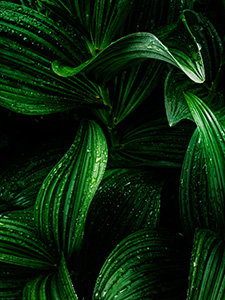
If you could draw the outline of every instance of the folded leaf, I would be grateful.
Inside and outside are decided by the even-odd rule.
[[[190,269],[188,291],[187,300],[201,300],[206,299],[215,300],[220,300],[224,299],[225,295],[225,281],[224,277],[225,269],[224,263],[225,255],[225,249],[224,240],[216,234],[209,230],[201,229],[196,231],[196,232],[193,244],[192,255]]]
[[[224,96],[220,93],[212,92],[204,85],[195,84],[182,73],[174,68],[169,73],[166,79],[165,84],[165,92],[164,96],[166,112],[169,125],[173,126],[182,120],[186,119],[193,120],[192,115],[185,99],[183,93],[188,92],[194,94],[202,99],[213,111],[216,116],[220,119],[224,118]]]
[[[174,65],[180,69],[195,82],[200,83],[204,82],[205,78],[205,73],[201,53],[196,40],[188,25],[184,14],[181,19],[177,24],[173,24],[163,29],[157,33],[158,37],[152,33],[144,32],[134,33],[123,37],[112,43],[97,55],[82,65],[88,76],[99,82],[103,81],[107,81],[116,75],[120,71],[131,65],[134,65],[142,61],[150,58],[160,60]],[[80,65],[79,67],[75,68],[59,63],[53,63],[54,69],[59,75],[67,77],[74,75],[81,71]]]
[[[35,219],[38,230],[41,236],[50,243],[54,243],[59,252],[63,251],[67,260],[74,251],[78,255],[82,244],[84,228],[88,209],[98,186],[103,176],[107,162],[107,145],[105,137],[102,130],[98,124],[93,121],[83,121],[78,131],[74,142],[68,151],[49,173],[40,189],[35,205]]]
[[[99,274],[94,291],[92,299],[97,300],[103,299],[105,300],[117,298],[121,300],[130,299],[183,299],[186,291],[186,272],[183,265],[184,261],[184,253],[182,250],[182,241],[175,235],[167,231],[143,229],[132,234],[125,239],[121,241],[108,257]]]
[[[54,268],[56,265],[56,253],[54,253],[54,250],[41,241],[33,227],[28,224],[28,223],[7,218],[1,216],[0,221],[0,262],[2,262],[25,267],[44,270]]]
[[[202,100],[196,96],[190,93],[183,94],[184,95],[194,119],[197,125],[202,143],[202,149],[205,160],[205,169],[207,181],[209,194],[209,198],[210,204],[213,210],[213,214],[218,224],[219,229],[221,233],[224,233],[225,224],[224,211],[225,187],[225,133],[223,128],[221,124],[212,112]]]

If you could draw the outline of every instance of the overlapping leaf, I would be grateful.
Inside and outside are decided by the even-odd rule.
[[[41,275],[34,279],[28,282],[25,287],[23,293],[23,299],[26,300],[78,300],[78,298],[72,284],[65,260],[66,259],[62,258],[58,269],[56,272],[45,275]]]
[[[183,265],[185,252],[181,251],[183,244],[181,240],[175,235],[167,231],[145,229],[136,232],[121,241],[108,257],[99,274],[94,291],[92,300],[106,300],[116,298],[120,300],[141,299],[151,299],[155,298],[160,299],[182,299],[186,291],[186,273]]]
[[[205,170],[208,188],[208,196],[212,210],[212,214],[215,218],[221,233],[224,233],[225,224],[224,213],[225,185],[225,135],[223,127],[212,112],[202,100],[193,94],[185,93],[185,98],[198,128],[201,141],[201,148],[204,158],[204,163],[202,166]],[[190,158],[188,169],[187,166],[183,172],[190,172],[191,168],[195,168],[195,166],[192,162],[192,155]],[[182,182],[186,189],[189,182]],[[203,187],[206,183],[205,180],[202,181]],[[203,157],[200,161],[203,162]],[[185,178],[190,178],[190,175]]]
[[[202,85],[196,84],[187,78],[184,74],[180,72],[175,69],[173,69],[168,75],[165,82],[165,95],[164,97],[165,101],[165,105],[167,116],[168,122],[171,127],[175,125],[182,120],[186,119],[193,120],[193,118],[189,108],[183,94],[185,92],[190,92],[203,99],[206,104],[212,109],[216,116],[220,119],[224,119],[224,98],[222,94],[210,91],[207,87]]]
[[[190,300],[203,300],[207,299],[216,300],[220,300],[224,299],[225,295],[225,282],[224,278],[225,270],[224,262],[225,256],[225,249],[224,240],[212,231],[208,230],[201,229],[196,231],[193,245],[191,263],[190,267],[189,282],[187,299]]]
[[[160,198],[162,187],[165,180],[154,171],[148,171],[132,169],[111,169],[106,172],[101,184],[95,195],[89,211],[85,229],[84,242],[82,253],[83,268],[88,275],[89,279],[95,281],[98,272],[108,255],[119,242],[131,233],[145,227],[154,228],[159,224],[160,212]]]
[[[0,221],[0,262],[9,263],[15,265],[42,270],[54,268],[56,265],[56,257],[53,249],[52,249],[40,240],[34,229],[34,226],[31,226],[26,222],[19,220],[15,220],[1,216]]]
[[[0,15],[1,44],[0,67],[1,74],[0,79],[0,104],[5,107],[21,113],[30,114],[44,114],[53,112],[62,111],[75,107],[79,104],[86,103],[100,103],[98,93],[98,88],[88,80],[81,76],[71,79],[61,79],[51,70],[51,62],[55,59],[61,59],[75,66],[87,60],[89,56],[85,41],[80,37],[80,33],[68,25],[66,30],[62,25],[39,13],[34,10],[11,3],[7,3],[1,0],[0,5],[1,14]]]
[[[44,179],[52,168],[55,165],[65,152],[65,146],[60,147],[55,147],[53,149],[46,151],[48,149],[39,148],[39,152],[38,155],[36,150],[34,155],[32,151],[24,156],[20,156],[13,160],[2,172],[0,178],[0,213],[10,210],[22,209],[33,206],[35,202],[36,197],[40,187]]]
[[[44,181],[37,198],[35,205],[35,218],[39,233],[46,240],[50,243],[54,243],[59,251],[63,251],[67,260],[74,251],[77,255],[80,250],[82,242],[85,223],[89,206],[104,173],[107,161],[107,145],[105,137],[99,125],[93,121],[83,121],[79,129],[73,144],[67,152],[51,171]]]
[[[166,37],[168,41],[164,43],[155,36],[154,34],[146,32],[134,33],[121,38],[112,43],[92,59],[75,68],[68,66],[56,60],[53,64],[53,69],[58,75],[66,77],[74,75],[84,70],[85,70],[89,77],[99,82],[109,80],[115,76],[122,70],[131,65],[133,65],[150,58],[160,60],[174,65],[180,69],[194,81],[200,83],[204,82],[205,78],[204,68],[200,50],[195,39],[188,26],[184,17],[183,18],[184,22],[180,21],[177,26],[175,23],[172,27],[165,29],[162,38]],[[182,41],[176,40],[174,42],[172,37],[168,37],[169,34],[175,30],[183,32],[182,37]]]
[[[182,124],[178,127],[170,128],[167,123],[166,119],[162,118],[158,118],[154,120],[143,122],[139,125],[136,123],[134,128],[133,124],[119,132],[120,139],[119,140],[120,147],[111,149],[111,157],[110,163],[115,166],[133,167],[138,166],[179,167],[182,164],[183,160],[189,140],[193,131],[191,124]]]

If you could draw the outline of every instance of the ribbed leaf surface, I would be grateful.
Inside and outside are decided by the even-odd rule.
[[[53,249],[51,249],[39,239],[33,227],[29,225],[25,222],[15,220],[2,217],[0,219],[0,262],[8,263],[29,268],[42,269],[47,269],[55,267],[56,258]]]
[[[209,228],[213,230],[218,231],[218,224],[213,211],[209,195],[209,190],[207,179],[207,174],[206,170],[207,168],[203,151],[202,141],[199,135],[198,129],[196,129],[190,141],[183,163],[180,181],[180,193],[179,198],[181,219],[186,236],[190,238],[191,242],[196,228]]]
[[[89,206],[100,182],[103,176],[107,162],[107,145],[105,137],[99,125],[93,121],[83,121],[79,129],[73,144],[67,152],[50,172],[44,181],[37,198],[35,205],[35,219],[40,235],[50,243],[54,243],[59,251],[64,251],[66,258],[70,257],[73,252],[79,253],[82,242],[84,227]]]
[[[225,187],[225,133],[223,128],[221,124],[212,112],[202,100],[196,96],[190,93],[186,93],[185,98],[187,102],[194,119],[198,127],[199,132],[202,143],[202,149],[205,160],[205,169],[207,181],[209,188],[209,199],[213,210],[213,214],[218,222],[219,230],[224,233],[225,224],[224,211]]]
[[[165,118],[159,118],[149,122],[147,121],[140,125],[135,124],[135,126],[132,125],[119,132],[120,140],[119,139],[120,148],[111,149],[111,157],[110,163],[115,166],[133,167],[140,166],[159,166],[163,167],[167,166],[172,167],[177,167],[181,165],[184,157],[189,140],[193,131],[191,124],[183,124],[177,127],[170,128]],[[184,136],[184,130],[186,133]]]
[[[113,249],[120,241],[131,233],[145,227],[154,228],[159,224],[160,210],[160,197],[162,186],[164,182],[163,178],[156,174],[156,172],[144,171],[133,169],[129,170],[125,169],[111,169],[106,172],[101,184],[95,195],[89,211],[85,230],[84,241],[82,252],[82,261],[89,278],[95,282],[97,274],[105,260]]]
[[[99,103],[98,88],[82,76],[75,77],[77,78],[61,80],[51,69],[51,62],[59,58],[75,66],[80,64],[88,59],[89,56],[85,41],[80,37],[80,33],[68,25],[66,30],[62,24],[58,23],[43,15],[29,8],[4,1],[0,1],[0,24],[1,38],[0,43],[1,47],[0,62],[0,101],[1,105],[20,113],[29,114],[45,114],[69,109],[83,103]]]
[[[183,94],[185,92],[189,92],[196,95],[204,101],[210,108],[219,119],[223,119],[225,114],[224,102],[224,98],[222,94],[214,92],[212,94],[209,89],[202,85],[196,84],[187,78],[184,74],[174,68],[168,75],[165,82],[165,92],[164,96],[166,112],[169,125],[173,126],[182,120],[186,119],[193,120],[193,118],[189,108]]]
[[[78,298],[73,287],[67,267],[64,258],[62,258],[57,272],[39,276],[33,280],[29,281],[26,285],[23,292],[23,300],[78,300]]]
[[[188,293],[187,300],[203,300],[207,299],[214,300],[223,300],[225,296],[225,268],[224,264],[225,254],[225,249],[224,240],[213,232],[209,230],[201,229],[196,231],[196,232],[193,244],[191,263],[190,267],[189,282]]]
[[[166,231],[143,229],[132,234],[122,241],[117,246],[108,257],[99,274],[94,291],[92,299],[97,300],[120,299],[118,300],[151,299],[183,299],[185,292],[185,270],[183,266],[184,253],[181,249],[179,237]]]
[[[0,213],[5,211],[19,209],[23,209],[34,205],[36,197],[44,179],[52,168],[55,165],[65,152],[65,148],[63,145],[61,148],[57,148],[46,151],[42,148],[42,152],[38,154],[28,153],[24,156],[18,158],[14,160],[1,172],[0,181]]]

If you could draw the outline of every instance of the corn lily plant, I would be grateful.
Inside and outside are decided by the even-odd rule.
[[[46,147],[39,148],[39,139],[35,145],[35,151],[29,149],[21,156],[9,155],[1,170],[0,201],[0,300],[82,300],[199,299],[223,300],[225,296],[225,269],[224,265],[225,249],[225,210],[224,206],[225,194],[224,65],[223,39],[225,35],[222,20],[225,14],[225,3],[221,0],[216,0],[217,6],[212,9],[212,1],[177,0],[167,1],[131,0],[64,0],[11,0],[0,2],[0,103],[3,114],[7,114],[7,125],[19,116],[26,122],[28,117],[37,122],[37,130],[48,131],[43,120],[63,124],[63,134],[55,128],[54,144],[49,135]],[[11,146],[3,139],[9,135],[0,128],[0,148],[8,150]]]

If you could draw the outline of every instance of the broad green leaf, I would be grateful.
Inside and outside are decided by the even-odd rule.
[[[225,281],[224,277],[225,271],[224,261],[225,257],[225,249],[224,240],[212,231],[203,229],[200,229],[196,231],[193,243],[192,255],[191,260],[189,279],[188,291],[187,300],[203,300],[207,299],[214,300],[220,300],[224,299],[225,295]]]
[[[160,213],[160,196],[164,180],[155,170],[149,171],[130,169],[109,169],[106,173],[96,193],[89,210],[85,229],[84,240],[81,257],[83,268],[88,275],[89,280],[91,279],[95,282],[97,274],[105,260],[113,249],[120,241],[131,233],[143,228],[147,227],[152,229],[157,227],[159,223]]]
[[[176,70],[177,69],[172,69],[167,76],[165,83],[165,92],[164,96],[166,112],[169,125],[173,126],[182,120],[186,119],[193,120],[192,115],[185,99],[183,93],[190,92],[203,99],[206,104],[212,109],[216,116],[220,119],[224,118],[224,98],[222,94],[214,92],[210,90],[205,86],[194,83],[189,79],[181,72]]]
[[[117,167],[121,166],[126,167],[146,166],[163,167],[177,167],[181,166],[189,140],[193,131],[193,128],[192,124],[181,124],[178,126],[170,128],[165,118],[155,118],[151,121],[142,118],[140,125],[137,122],[136,114],[133,118],[120,132],[118,128],[119,142],[119,147],[111,148],[110,164]]]
[[[68,4],[71,6],[75,6],[77,15],[81,23],[87,30],[90,34],[90,48],[92,55],[95,55],[95,51],[97,52],[103,49],[110,44],[110,42],[114,39],[116,35],[123,27],[127,16],[133,8],[133,4],[134,0],[113,0],[109,1],[101,0],[96,0],[92,2],[85,0],[74,0],[76,1],[67,0]]]
[[[195,82],[200,83],[204,82],[205,78],[205,74],[204,67],[200,50],[196,40],[188,25],[184,15],[183,15],[180,21],[176,24],[171,25],[159,32],[160,39],[154,34],[146,32],[133,33],[123,37],[112,43],[97,55],[79,66],[74,68],[67,64],[63,64],[57,61],[53,63],[53,69],[58,75],[67,77],[77,74],[83,69],[89,77],[97,81],[107,81],[119,73],[118,72],[126,68],[131,65],[134,65],[142,61],[150,58],[160,60],[172,64],[180,69]],[[176,34],[180,34],[180,39],[176,38]]]
[[[191,139],[187,149],[182,168],[180,180],[179,197],[179,203],[181,220],[185,234],[190,240],[192,243],[193,236],[196,228],[210,228],[211,230],[218,231],[218,223],[214,213],[209,195],[209,189],[207,179],[207,168],[204,155],[202,141],[199,134],[198,129],[196,129]]]
[[[207,181],[209,188],[209,199],[213,210],[213,214],[218,224],[219,230],[224,233],[225,224],[224,211],[225,187],[225,133],[223,128],[221,124],[212,112],[202,100],[196,96],[190,93],[183,94],[184,95],[194,119],[197,125],[202,143],[202,149],[205,160],[205,169]]]
[[[23,300],[78,300],[78,298],[73,287],[67,267],[64,259],[62,258],[59,266],[57,271],[53,273],[50,273],[46,275],[41,275],[34,279],[27,282],[23,292]]]
[[[76,78],[64,79],[63,80],[54,73],[51,68],[51,62],[56,59],[60,59],[75,66],[79,65],[87,60],[89,56],[85,41],[81,38],[79,33],[72,27],[68,25],[66,29],[60,24],[37,12],[24,6],[19,6],[13,3],[6,3],[6,1],[0,1],[0,27],[1,35],[0,44],[1,48],[0,61],[0,104],[5,107],[20,113],[29,114],[45,114],[55,112],[68,110],[82,104],[97,104],[101,103],[98,93],[98,87],[82,76],[76,76]]]
[[[21,300],[22,298],[22,292],[25,285],[27,281],[31,279],[32,277],[37,276],[37,270],[33,270],[26,268],[12,265],[8,264],[1,263],[0,266],[0,299],[5,300]]]
[[[107,162],[107,143],[103,132],[99,125],[93,121],[83,120],[72,145],[68,151],[49,173],[40,189],[35,205],[35,221],[40,234],[47,242],[54,243],[59,252],[63,251],[67,260],[74,251],[78,256],[82,244],[84,228],[88,209],[98,186],[103,176]]]
[[[48,150],[46,144],[45,147],[38,147],[34,154],[33,150],[27,151],[25,155],[19,155],[10,161],[10,164],[2,170],[0,177],[0,213],[11,210],[22,209],[33,206],[38,192],[41,186],[44,179],[52,168],[58,161],[60,159],[67,149],[63,146],[59,147],[58,145],[48,145]]]
[[[48,269],[54,268],[56,265],[56,255],[54,250],[41,241],[39,237],[36,233],[33,226],[30,226],[27,222],[15,220],[9,218],[1,217],[0,220],[0,262],[31,268],[43,270]]]
[[[104,103],[108,102],[108,106],[110,106],[110,110],[97,109],[93,109],[93,111],[109,128],[113,128],[117,125],[141,105],[141,104],[149,95],[156,87],[161,80],[161,78],[164,74],[166,65],[155,60],[151,60],[134,67],[128,68],[124,71],[118,74],[115,78],[111,80],[105,88],[106,92],[102,97]]]
[[[142,299],[183,299],[186,291],[186,271],[184,266],[185,256],[182,248],[183,242],[180,237],[167,231],[143,229],[132,234],[120,242],[107,258],[99,274],[93,294],[92,300],[109,299],[129,300]]]

